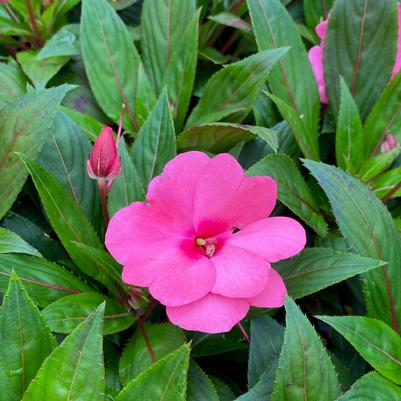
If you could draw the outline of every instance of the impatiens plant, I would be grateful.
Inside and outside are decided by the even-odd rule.
[[[0,401],[300,401],[401,400],[401,206],[401,141],[400,2],[396,0],[70,0],[0,0]]]

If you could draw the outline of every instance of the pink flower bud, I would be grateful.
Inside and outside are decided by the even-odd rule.
[[[386,135],[381,145],[381,152],[384,153],[388,152],[400,146],[396,138],[393,134],[386,134]]]
[[[119,175],[121,171],[121,165],[118,153],[117,144],[114,138],[112,129],[108,126],[104,126],[94,145],[87,164],[88,175],[94,179],[104,179],[108,181],[111,181]]]

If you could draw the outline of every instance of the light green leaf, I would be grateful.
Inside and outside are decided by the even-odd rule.
[[[340,101],[340,75],[344,78],[359,109],[362,120],[365,120],[390,77],[394,65],[397,48],[397,34],[398,30],[397,7],[396,2],[392,0],[373,1],[365,0],[352,1],[346,0],[337,0],[331,13],[325,39],[324,56],[325,77],[327,93],[334,113],[337,117]]]
[[[0,313],[0,389],[2,396],[9,401],[20,401],[22,396],[43,362],[56,346],[56,342],[37,308],[29,297],[21,282],[16,275],[12,273],[7,291],[3,300],[3,306]]]
[[[42,60],[50,57],[65,56],[73,56],[80,55],[80,51],[79,34],[80,29],[79,24],[70,24],[64,26],[47,41],[43,47],[39,52],[37,56],[37,61]]]
[[[27,84],[25,76],[16,62],[9,62],[8,64],[0,63],[0,75],[2,78],[0,81],[0,109],[6,105],[6,104],[16,100],[20,97],[24,95],[26,91],[26,84]]]
[[[382,260],[389,263],[385,267],[366,273],[364,284],[364,292],[369,315],[380,319],[394,327],[398,327],[397,316],[401,316],[401,299],[396,294],[401,293],[401,271],[398,264],[401,259],[401,246],[399,234],[391,215],[386,208],[369,188],[355,178],[335,167],[310,161],[303,162],[317,180],[329,199],[338,225],[351,251],[366,257]]]
[[[251,167],[247,172],[247,176],[256,176],[260,175],[271,176],[277,181],[278,187],[278,199],[297,215],[302,219],[320,235],[325,236],[327,232],[327,225],[309,188],[294,162],[290,157],[284,154],[278,154],[276,155],[269,155]]]
[[[2,218],[14,202],[26,179],[27,173],[23,166],[23,162],[15,152],[22,152],[33,158],[36,158],[48,137],[56,112],[56,108],[62,99],[68,89],[67,85],[43,91],[39,93],[31,93],[14,102],[10,103],[0,110],[0,121],[2,121],[0,128],[0,218]]]
[[[287,119],[292,127],[295,136],[306,157],[319,159],[318,142],[318,128],[320,104],[316,81],[310,65],[305,47],[299,34],[296,24],[279,0],[247,0],[248,5],[259,51],[274,49],[278,47],[287,47],[291,49],[272,70],[269,76],[269,84],[273,94],[275,103],[280,99],[283,104],[278,104],[279,109],[285,119]],[[300,127],[296,130],[291,121],[297,117]],[[289,120],[290,113],[295,115]]]
[[[401,147],[399,147],[389,151],[368,159],[361,167],[357,175],[360,176],[362,181],[367,181],[372,179],[378,176],[389,168],[401,153]]]
[[[14,232],[4,228],[0,227],[0,254],[15,253],[19,253],[41,257],[40,253]]]
[[[81,28],[81,43],[82,55],[90,85],[99,105],[107,115],[115,122],[119,121],[122,104],[125,105],[124,127],[129,131],[140,129],[136,120],[134,107],[137,88],[137,82],[140,59],[126,26],[106,0],[83,0],[82,5]]]
[[[176,351],[170,354],[145,370],[142,374],[138,376],[127,385],[116,398],[117,401],[185,401],[187,382],[187,374],[189,366],[189,360],[190,350],[189,345],[184,344]]]
[[[150,356],[149,351],[142,335],[138,329],[126,346],[121,356],[119,368],[121,382],[124,386],[153,364],[152,360]],[[149,323],[145,325],[146,333],[149,339],[152,349],[157,360],[159,360],[176,350],[185,343],[185,335],[181,329],[168,323],[160,324],[151,324]]]
[[[105,387],[102,342],[102,332],[104,308],[103,303],[86,320],[79,325],[45,361],[21,401],[33,401],[52,400],[56,396],[58,401],[80,400],[84,401],[101,400],[104,396]]]
[[[364,141],[362,124],[358,109],[345,81],[341,77],[340,81],[341,93],[341,98],[336,130],[336,157],[338,166],[352,173],[357,172],[361,166],[364,160]]]
[[[90,286],[85,284],[83,280],[75,276],[63,267],[47,261],[44,259],[31,256],[19,255],[0,255],[0,292],[5,292],[8,284],[8,280],[11,276],[12,270],[14,270],[25,287],[29,295],[39,306],[44,307],[60,298],[70,294],[78,294],[78,293],[92,290]]]
[[[343,253],[324,248],[307,248],[299,255],[293,258],[279,262],[273,266],[277,270],[284,281],[289,295],[295,299],[309,295],[361,273],[365,273],[376,268],[382,268],[386,263],[381,261],[363,257],[349,253]]]
[[[340,394],[340,389],[335,369],[317,334],[308,320],[291,298],[287,298],[285,306],[286,310],[286,327],[285,334],[274,386],[272,401],[298,401],[303,399],[310,401],[334,401]]]
[[[390,170],[384,173],[376,178],[371,182],[372,188],[375,192],[377,197],[382,198],[389,196],[389,198],[395,198],[401,196],[401,189],[397,189],[396,191],[393,191],[393,188],[397,186],[401,181],[401,166]]]
[[[251,25],[246,21],[234,14],[229,12],[221,12],[221,13],[207,17],[209,19],[219,24],[220,24],[237,29],[246,35],[253,36],[253,29]]]
[[[155,176],[160,174],[165,164],[176,155],[175,131],[171,115],[168,104],[167,94],[165,90],[141,129],[138,137],[130,151],[133,161],[144,188],[147,188],[149,181]]]
[[[318,316],[318,318],[331,326],[348,340],[365,360],[382,375],[391,380],[397,384],[401,384],[401,337],[390,327],[381,321],[367,317],[353,316]]]
[[[252,108],[259,92],[266,80],[269,73],[273,67],[281,58],[286,53],[288,49],[279,49],[266,51],[255,54],[235,63],[230,64],[225,67],[212,76],[208,81],[204,89],[201,99],[193,110],[186,124],[186,128],[205,123],[217,121],[235,112],[241,111],[240,116],[232,122],[241,122],[246,116]]]
[[[66,296],[52,303],[42,310],[42,315],[53,332],[62,333],[70,333],[92,313],[102,302],[106,301],[103,328],[103,334],[106,335],[123,331],[129,327],[134,323],[135,319],[132,313],[128,311],[115,301],[101,294],[92,292]]]
[[[401,399],[401,389],[380,375],[374,372],[372,372],[365,375],[353,384],[350,390],[340,397],[337,401],[377,401],[379,396],[381,401],[396,401]]]
[[[261,138],[276,152],[278,143],[277,133],[271,129],[263,127],[221,122],[222,123],[213,123],[203,124],[187,129],[177,137],[177,146],[181,151],[198,150],[202,150],[213,153],[221,153],[229,150],[241,142],[252,140],[256,136]]]

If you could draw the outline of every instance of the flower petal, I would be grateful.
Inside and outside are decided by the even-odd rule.
[[[260,256],[270,262],[276,262],[280,260],[288,258],[297,254],[305,247],[306,241],[306,234],[304,228],[296,220],[285,217],[273,217],[257,221],[247,226],[243,229],[226,239],[225,246],[230,245],[248,250],[250,252]]]
[[[161,175],[155,178],[150,182],[147,193],[147,199],[150,204],[159,210],[168,215],[174,216],[176,219],[180,219],[188,225],[192,226],[193,218],[193,206],[195,193],[198,181],[210,160],[208,156],[201,152],[193,151],[191,152],[182,153],[166,164]]]
[[[260,293],[253,297],[248,299],[251,306],[259,307],[272,308],[280,307],[284,305],[285,299],[287,292],[285,285],[280,275],[273,269],[271,269],[269,275],[267,283],[264,289]]]
[[[246,298],[254,296],[261,292],[267,282],[270,266],[266,261],[257,255],[251,253],[246,250],[225,244],[211,259],[216,271],[216,281],[212,289],[212,293],[232,298]]]
[[[325,85],[324,69],[323,60],[323,46],[314,46],[309,50],[308,55],[309,60],[317,83],[321,102],[327,105],[329,101],[328,98]]]
[[[106,231],[105,244],[112,256],[121,264],[125,264],[136,259],[144,262],[153,258],[168,248],[180,243],[182,237],[178,228],[174,224],[169,217],[161,213],[147,204],[140,202],[136,202],[118,211],[111,220]]]
[[[203,297],[210,292],[215,282],[216,274],[215,269],[209,258],[203,255],[196,259],[192,259],[182,254],[171,254],[158,261],[157,271],[151,284],[149,289],[152,296],[166,306],[179,306],[193,302]]]
[[[233,326],[243,319],[246,315],[249,309],[249,303],[243,299],[232,299],[217,295],[209,294],[197,301],[183,306],[175,307],[167,307],[167,314],[170,321],[183,329],[208,333],[218,333],[227,332],[231,330]]]

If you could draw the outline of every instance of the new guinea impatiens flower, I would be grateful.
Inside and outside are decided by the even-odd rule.
[[[316,32],[321,41],[320,45],[313,46],[308,53],[309,60],[318,86],[321,102],[325,104],[329,102],[326,91],[324,72],[324,51],[327,27],[329,18],[316,25]],[[395,64],[393,67],[391,78],[393,78],[401,68],[401,4],[398,2],[398,34],[397,51]]]
[[[119,175],[121,171],[121,165],[118,153],[117,144],[114,138],[112,129],[108,126],[104,126],[94,145],[88,161],[87,162],[87,170],[90,177],[94,179],[104,179],[107,181],[111,181]]]
[[[168,318],[175,324],[185,329],[210,333],[226,332],[243,319],[251,306],[270,308],[283,306],[286,290],[282,279],[270,264],[297,254],[304,248],[306,240],[305,230],[297,221],[286,217],[269,217],[276,203],[277,191],[276,182],[270,177],[261,176],[247,177],[238,162],[228,154],[220,154],[212,158],[201,152],[193,151],[178,155],[166,165],[162,174],[151,181],[147,193],[147,202],[135,202],[117,212],[111,220],[106,233],[106,247],[117,261],[124,266],[122,275],[123,281],[131,285],[149,288],[151,295],[166,307]]]

